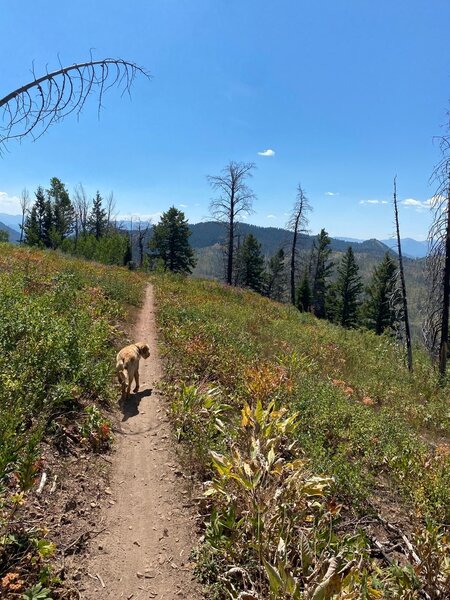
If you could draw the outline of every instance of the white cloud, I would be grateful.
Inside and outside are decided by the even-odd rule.
[[[118,222],[125,221],[130,221],[131,219],[136,222],[139,218],[142,221],[150,221],[154,223],[158,221],[162,215],[162,212],[157,212],[149,214],[137,213],[120,214],[114,219]]]
[[[183,204],[180,203],[178,206],[182,208],[187,208],[188,206],[189,205]]]
[[[371,199],[367,200],[362,200],[358,203],[360,204],[379,205],[385,205],[389,203],[385,200]]]
[[[400,203],[403,204],[405,206],[412,206],[416,207],[418,206],[422,206],[422,202],[418,200],[411,198],[409,198],[404,200]]]
[[[400,204],[401,204],[407,208],[414,208],[417,212],[421,212],[430,208],[434,206],[437,201],[440,199],[436,197],[432,197],[424,201],[421,201],[413,198],[409,198],[402,200]]]
[[[275,151],[271,149],[266,149],[268,150],[260,151],[259,150],[258,155],[268,157],[272,157],[275,155]]]
[[[7,194],[9,193],[4,192],[0,192],[0,212],[13,215],[21,214],[20,201],[18,196],[11,196]]]
[[[338,192],[326,192],[325,195],[330,196],[338,196],[341,194]]]
[[[277,219],[276,215],[270,214],[265,218],[272,219]]]

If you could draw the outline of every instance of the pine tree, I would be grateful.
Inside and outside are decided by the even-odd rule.
[[[183,212],[172,206],[169,210],[162,215],[160,221],[153,229],[153,234],[149,246],[155,257],[160,258],[163,262],[165,269],[177,273],[190,273],[196,263],[193,251],[189,243],[189,238],[191,234],[187,221]]]
[[[296,307],[302,312],[309,312],[311,308],[312,302],[312,294],[308,275],[306,271],[305,271],[299,287],[298,286],[296,297]]]
[[[369,329],[374,330],[377,335],[381,335],[386,329],[394,329],[397,323],[399,311],[398,301],[395,301],[396,283],[398,269],[394,260],[386,253],[382,262],[375,268],[369,285],[367,288],[367,297],[362,310],[364,316],[365,324]]]
[[[96,196],[93,201],[92,209],[88,218],[88,228],[89,232],[93,234],[97,240],[98,240],[106,234],[107,230],[107,215],[106,211],[102,206],[102,198],[97,190]]]
[[[283,300],[285,294],[286,284],[285,259],[285,254],[283,249],[279,249],[277,253],[269,259],[268,270],[266,278],[266,293],[268,297],[278,301]]]
[[[238,282],[242,287],[246,287],[258,292],[262,291],[264,283],[264,258],[261,251],[261,245],[253,235],[249,234],[245,238],[243,243],[238,252]]]
[[[52,223],[52,212],[50,202],[46,199],[44,190],[40,185],[35,193],[36,199],[34,204],[25,222],[24,228],[25,238],[25,243],[31,246],[51,247],[50,235]]]
[[[75,212],[65,185],[59,179],[55,177],[50,180],[50,187],[47,191],[48,198],[52,205],[52,228],[50,236],[53,247],[59,247],[64,239],[72,232],[74,226]]]
[[[331,253],[330,243],[331,241],[325,229],[322,229],[317,238],[314,250],[315,254],[315,270],[313,279],[312,302],[314,313],[318,318],[326,318],[326,300],[328,283],[327,281],[334,263],[328,261]]]
[[[358,309],[360,305],[360,295],[363,289],[363,285],[359,272],[359,268],[355,260],[354,254],[351,245],[343,256],[337,270],[338,276],[335,287],[336,297],[336,301],[335,320],[342,326],[348,328],[356,326],[358,321]]]
[[[131,263],[133,259],[132,254],[132,248],[130,240],[130,236],[127,235],[127,243],[125,253],[124,252],[123,265],[126,266],[130,264],[128,263]]]

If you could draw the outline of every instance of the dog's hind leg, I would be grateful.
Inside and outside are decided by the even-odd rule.
[[[139,370],[137,369],[135,373],[134,379],[135,381],[135,387],[133,391],[135,393],[139,391]]]

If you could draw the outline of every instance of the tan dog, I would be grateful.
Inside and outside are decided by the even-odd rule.
[[[117,355],[116,370],[118,379],[122,389],[122,400],[128,399],[133,379],[135,380],[136,385],[133,391],[135,394],[139,389],[139,362],[141,357],[147,359],[150,355],[150,351],[149,347],[146,343],[141,342],[124,347]]]

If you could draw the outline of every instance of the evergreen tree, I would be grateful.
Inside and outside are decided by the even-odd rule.
[[[130,240],[130,238],[127,234],[127,243],[123,261],[124,266],[126,266],[130,263],[131,263],[133,259],[132,254],[132,248]]]
[[[363,289],[363,285],[359,272],[359,268],[355,260],[354,254],[351,245],[343,256],[337,270],[338,276],[335,286],[335,303],[334,320],[343,327],[349,328],[357,325],[358,317],[358,309],[360,305],[360,295]]]
[[[51,242],[53,247],[59,247],[64,239],[72,232],[74,226],[75,214],[74,208],[70,200],[69,195],[64,184],[57,178],[55,177],[50,180],[50,187],[47,191],[47,195],[52,207],[52,225],[50,235]]]
[[[296,297],[296,307],[302,312],[309,312],[311,308],[312,302],[312,294],[308,275],[306,271],[305,271],[299,287],[298,286]]]
[[[107,230],[107,214],[106,210],[102,206],[102,198],[97,190],[96,196],[93,200],[93,205],[90,214],[88,218],[88,228],[89,232],[93,234],[97,240],[98,240],[106,234]]]
[[[315,253],[315,269],[313,281],[312,298],[312,304],[315,315],[319,318],[326,318],[326,300],[328,283],[327,280],[334,263],[328,261],[331,253],[330,242],[331,241],[325,229],[322,229],[318,236],[313,250]]]
[[[31,246],[51,247],[50,235],[52,224],[52,212],[50,202],[46,199],[44,190],[40,185],[35,193],[36,199],[34,204],[25,222],[24,228],[25,238],[25,243]]]
[[[363,306],[363,313],[366,325],[369,329],[374,330],[377,335],[381,335],[385,330],[396,326],[400,308],[398,305],[400,300],[395,301],[396,284],[397,274],[397,266],[394,260],[386,253],[382,262],[374,270],[371,281],[367,289],[367,299]]]
[[[165,269],[178,273],[190,273],[196,262],[193,251],[189,243],[189,237],[191,233],[189,229],[188,223],[183,212],[172,206],[169,210],[162,215],[160,221],[153,229],[153,234],[149,246],[155,257],[162,260]]]
[[[262,291],[264,283],[264,258],[261,251],[261,245],[253,235],[249,234],[245,238],[243,243],[238,252],[238,283],[243,287],[247,287],[258,292]]]
[[[269,259],[268,270],[266,278],[266,293],[268,297],[278,301],[282,301],[285,295],[286,283],[285,260],[285,254],[283,249],[279,249],[277,253]]]
[[[0,243],[8,242],[9,240],[9,234],[8,232],[4,230],[0,230]]]

